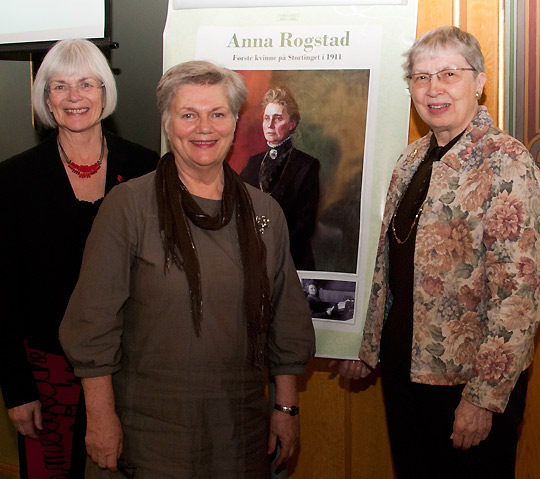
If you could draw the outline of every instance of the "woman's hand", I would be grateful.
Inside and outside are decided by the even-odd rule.
[[[331,360],[328,366],[332,368],[339,364],[339,368],[338,370],[340,375],[348,379],[352,379],[357,380],[361,378],[366,378],[373,370],[364,362],[360,360],[356,361],[348,360]]]
[[[108,469],[113,472],[117,472],[117,461],[122,452],[123,442],[123,435],[121,425],[115,410],[114,394],[112,386],[112,379],[111,375],[99,377],[82,379],[82,384],[84,389],[87,415],[87,430],[85,439],[88,455],[101,469]]]
[[[488,437],[490,431],[492,426],[492,420],[493,412],[489,410],[479,407],[469,402],[462,398],[458,406],[455,411],[455,416],[452,438],[454,448],[465,450],[477,445]]]
[[[274,452],[279,440],[280,452],[275,462],[275,466],[277,467],[289,459],[294,454],[299,442],[299,421],[298,416],[292,416],[281,411],[273,410],[270,420],[270,433],[268,441],[268,455]],[[298,405],[298,400],[296,384],[296,376],[292,375],[279,375],[274,377],[276,394],[275,402],[280,405],[289,407]]]
[[[122,451],[123,435],[119,419],[115,412],[96,415],[88,415],[87,429],[85,441],[88,455],[101,469],[108,469],[114,472],[117,470],[117,461]]]
[[[42,425],[41,404],[39,400],[38,400],[8,409],[8,415],[14,426],[21,435],[30,437],[34,439],[38,439],[38,432],[43,429]]]
[[[299,442],[299,423],[298,416],[290,416],[289,414],[274,410],[272,413],[270,423],[270,434],[268,444],[268,454],[274,453],[279,439],[280,448],[280,452],[275,462],[276,467],[285,462],[294,454]]]

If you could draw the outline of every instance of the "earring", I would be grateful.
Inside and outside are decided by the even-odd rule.
[[[475,95],[477,100],[480,99],[481,95],[480,92],[476,92],[476,93]]]

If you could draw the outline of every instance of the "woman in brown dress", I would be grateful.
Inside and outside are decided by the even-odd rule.
[[[267,478],[270,471],[268,454],[281,442],[278,464],[292,456],[298,442],[298,404],[295,375],[303,372],[314,351],[314,334],[309,312],[290,254],[285,217],[276,202],[269,196],[244,184],[224,161],[233,140],[238,112],[247,95],[240,75],[207,62],[189,62],[169,69],[158,84],[158,102],[170,151],[163,156],[155,173],[117,189],[98,215],[87,245],[80,278],[60,329],[62,343],[82,380],[87,398],[88,428],[86,440],[91,460],[87,465],[87,477],[113,477],[117,468],[142,478]],[[265,362],[276,379],[276,407],[269,420],[265,396]]]

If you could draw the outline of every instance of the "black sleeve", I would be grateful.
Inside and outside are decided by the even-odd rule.
[[[25,270],[24,266],[32,252],[23,250],[20,238],[20,222],[24,220],[18,210],[20,190],[22,186],[12,162],[6,161],[0,169],[0,291],[0,381],[5,405],[10,408],[39,399],[37,388],[26,355],[24,343],[24,326],[23,316],[21,312],[24,301],[28,301],[33,291],[24,291],[24,284],[23,277]],[[38,232],[36,232],[36,245],[39,241]]]

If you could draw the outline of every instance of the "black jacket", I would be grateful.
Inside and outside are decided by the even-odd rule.
[[[31,347],[50,353],[63,354],[58,339],[58,328],[72,291],[77,281],[85,243],[100,202],[92,203],[78,201],[73,192],[57,149],[56,134],[53,134],[39,145],[0,163],[0,384],[6,406],[10,408],[40,399],[26,356],[24,341]],[[105,193],[116,185],[154,170],[159,158],[157,153],[106,132],[108,155]]]
[[[316,226],[319,195],[319,173],[320,165],[318,160],[303,152],[293,148],[279,180],[271,191],[271,196],[277,200],[284,212],[289,230],[291,255],[298,270],[315,270],[315,263],[311,244],[311,240]],[[266,152],[262,152],[249,158],[247,165],[241,173],[241,176],[246,183],[259,188],[259,171]]]

